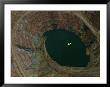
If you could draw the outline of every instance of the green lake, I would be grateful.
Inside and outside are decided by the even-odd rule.
[[[54,30],[50,30],[46,32],[44,32],[44,36],[46,37],[45,46],[48,53],[51,58],[59,64],[63,66],[79,67],[86,67],[88,65],[89,59],[87,55],[86,57],[86,48],[82,41],[81,40],[74,32],[70,32],[66,30],[62,29],[52,29]]]

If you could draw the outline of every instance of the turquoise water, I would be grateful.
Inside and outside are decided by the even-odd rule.
[[[47,51],[51,58],[59,64],[65,66],[79,67],[83,67],[87,66],[88,62],[89,62],[89,58],[86,55],[86,48],[85,46],[77,35],[76,36],[74,32],[70,32],[63,29],[53,29],[55,30],[51,30],[44,33],[44,35],[46,38],[45,44],[46,48]]]

